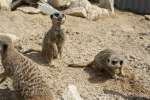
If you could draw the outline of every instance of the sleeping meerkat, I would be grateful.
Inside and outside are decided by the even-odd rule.
[[[97,54],[92,62],[87,65],[86,65],[70,64],[69,67],[91,67],[95,69],[100,71],[104,70],[105,71],[109,74],[111,75],[111,77],[116,79],[120,77],[118,76],[121,75],[122,77],[123,73],[122,70],[124,62],[124,58],[123,55],[116,51],[111,49],[105,49],[103,50]]]
[[[54,98],[50,90],[50,88],[47,82],[45,77],[39,67],[40,67],[39,65],[35,63],[31,60],[20,53],[15,49],[12,41],[9,36],[0,35],[0,53],[2,60],[2,64],[4,68],[4,71],[1,75],[0,73],[0,78],[4,79],[3,80],[7,78],[5,77],[10,77],[13,81],[13,86],[16,93],[18,97],[18,100],[55,100],[52,98]]]
[[[41,0],[12,0],[11,8],[12,12],[14,10],[21,5],[24,4],[24,3],[34,7],[38,7],[38,2]]]
[[[52,21],[52,26],[50,30],[45,34],[43,41],[41,54],[43,58],[48,61],[49,65],[51,65],[52,60],[62,56],[62,53],[65,40],[65,34],[64,30],[62,26],[64,23],[66,19],[65,15],[63,13],[59,13],[57,12],[55,13],[54,13],[50,16]],[[28,50],[22,53],[25,53],[23,54],[29,53],[33,51],[39,52],[41,50],[39,50],[32,48]]]

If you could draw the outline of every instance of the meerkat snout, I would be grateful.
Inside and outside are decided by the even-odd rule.
[[[122,65],[123,63],[123,61],[121,59],[120,61],[116,60],[112,60],[111,63],[113,65],[118,65],[116,64]]]
[[[112,57],[111,57],[106,61],[108,61],[108,65],[113,68],[115,68],[113,69],[119,68],[123,66],[124,62],[121,57],[116,57],[118,58]]]

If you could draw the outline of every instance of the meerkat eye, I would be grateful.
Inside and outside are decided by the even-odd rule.
[[[118,63],[118,61],[112,61],[112,65],[114,65]]]
[[[120,64],[121,65],[123,65],[123,61],[121,59]]]
[[[110,59],[107,60],[109,64],[110,60]]]
[[[59,13],[57,13],[53,14],[57,17],[59,17]]]
[[[63,17],[66,15],[62,14],[62,18]]]

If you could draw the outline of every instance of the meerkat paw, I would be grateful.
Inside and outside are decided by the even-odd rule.
[[[52,61],[47,64],[51,67],[55,67],[56,64],[55,61]]]
[[[115,75],[111,77],[116,80],[121,80],[123,78],[117,75]]]

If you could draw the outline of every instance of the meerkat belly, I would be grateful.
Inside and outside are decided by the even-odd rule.
[[[58,42],[62,43],[63,42],[65,37],[64,34],[63,30],[60,30],[55,32],[56,36],[55,34],[56,43],[60,43]]]
[[[15,90],[21,93],[21,95],[26,97],[30,96],[39,95],[49,95],[50,93],[49,89],[48,91],[48,86],[42,76],[39,70],[36,69],[38,69],[37,66],[35,66],[31,64],[27,61],[25,62],[24,63],[24,64],[20,66],[16,66],[16,68],[14,72],[13,78],[14,82],[13,83]],[[30,66],[32,67],[29,67]]]

